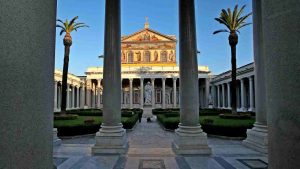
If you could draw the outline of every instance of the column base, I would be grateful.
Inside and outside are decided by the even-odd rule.
[[[256,123],[255,123],[253,128],[247,130],[247,137],[244,141],[243,139],[243,145],[244,145],[257,151],[268,154],[268,130],[267,126]]]
[[[126,133],[125,129],[122,128],[122,124],[120,124],[117,126],[105,126],[105,124],[104,123],[101,127],[100,131],[96,133],[96,138],[95,136],[96,141],[96,143],[92,148],[92,153],[93,155],[102,154],[124,154],[127,152],[128,148],[128,144],[126,136]]]
[[[255,112],[255,109],[253,108],[249,108],[248,111]]]
[[[175,132],[175,139],[174,139],[172,147],[173,147],[173,151],[177,154],[198,154],[207,155],[211,154],[211,149],[208,145],[207,141],[207,137],[206,133],[203,132],[200,125],[196,126],[183,126],[179,123],[179,127]]]
[[[53,128],[53,146],[57,146],[61,145],[61,141],[62,143],[61,138],[60,140],[57,136],[57,128]]]

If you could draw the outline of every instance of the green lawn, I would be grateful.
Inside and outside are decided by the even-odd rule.
[[[213,125],[218,126],[222,126],[239,127],[247,127],[253,125],[255,121],[255,117],[253,117],[250,119],[225,119],[221,118],[218,116],[200,116],[200,123],[203,124],[203,120],[205,119],[209,119],[213,120]]]

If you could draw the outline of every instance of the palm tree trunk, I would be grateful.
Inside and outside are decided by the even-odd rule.
[[[232,68],[231,75],[232,80],[231,89],[231,100],[232,114],[237,114],[237,105],[236,88],[236,55],[236,46],[238,43],[238,34],[237,36],[236,32],[231,32],[229,36],[229,43],[231,47],[231,64]]]
[[[231,92],[231,100],[232,114],[237,114],[237,107],[236,90],[236,45],[232,45],[234,46],[231,46],[231,60],[232,72],[231,79],[232,77]]]
[[[70,47],[69,45],[65,45],[65,49],[64,62],[63,69],[62,86],[62,94],[61,107],[61,111],[62,113],[66,113],[66,104],[67,98],[66,100],[67,92],[70,92],[68,91],[67,90],[67,85],[68,69],[69,59]]]

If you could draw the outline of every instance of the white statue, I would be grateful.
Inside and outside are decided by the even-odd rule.
[[[144,98],[145,100],[145,105],[151,105],[152,101],[152,90],[151,83],[148,81],[144,88],[145,90]]]

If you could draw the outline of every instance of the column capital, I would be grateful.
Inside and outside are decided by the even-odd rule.
[[[154,82],[156,78],[151,78],[151,81]]]
[[[249,76],[251,77],[248,77],[249,81],[253,81],[253,76]]]
[[[173,81],[177,81],[177,77],[173,77]]]
[[[133,82],[133,78],[129,78],[129,81],[132,82]]]
[[[164,80],[165,82],[166,78],[161,78],[163,82]]]

